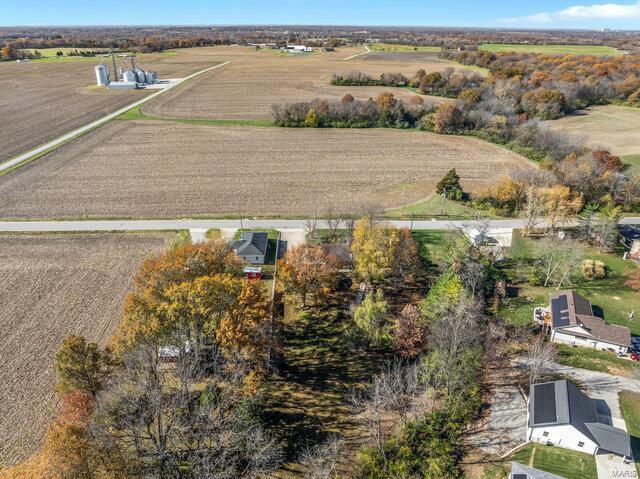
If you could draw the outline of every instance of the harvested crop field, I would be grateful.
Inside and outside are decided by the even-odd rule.
[[[0,163],[34,148],[74,129],[80,127],[141,98],[148,93],[143,90],[135,91],[111,91],[95,86],[94,66],[105,59],[97,58],[93,61],[70,62],[38,61],[24,63],[10,62],[0,63],[0,129],[2,136],[0,143]],[[138,56],[138,62],[142,67],[156,70],[162,78],[182,77],[231,58],[237,58],[245,53],[237,48],[214,47],[210,49],[202,48],[187,49],[164,54],[151,54]]]
[[[124,296],[131,286],[132,277],[144,259],[164,248],[170,236],[163,234],[116,234],[102,233],[98,234],[58,234],[0,235],[0,335],[3,339],[3,346],[0,350],[0,463],[13,464],[34,453],[40,444],[47,426],[58,405],[57,396],[54,392],[55,379],[54,362],[55,354],[63,338],[71,334],[82,334],[90,340],[104,344],[112,334],[120,318]]]
[[[531,165],[527,160],[507,150],[474,138],[437,135],[425,132],[384,129],[297,129],[198,125],[159,121],[116,121],[71,142],[25,166],[0,177],[0,216],[5,218],[172,217],[235,214],[237,201],[242,213],[248,215],[306,215],[332,208],[336,211],[352,211],[359,205],[374,203],[384,207],[394,207],[424,199],[448,169],[456,167],[467,189],[474,190],[487,185],[511,169]]]
[[[408,99],[415,94],[401,88],[377,87],[339,87],[330,85],[332,73],[345,73],[358,70],[376,76],[383,73],[400,72],[412,77],[420,67],[430,71],[459,66],[453,63],[435,58],[426,61],[418,57],[412,61],[362,60],[360,56],[344,62],[346,55],[358,50],[342,49],[336,52],[320,53],[309,56],[282,56],[273,52],[257,51],[235,60],[220,70],[213,71],[175,89],[143,106],[142,111],[148,115],[172,118],[193,119],[270,119],[273,104],[318,99],[339,99],[346,93],[351,93],[355,98],[366,99],[386,90],[391,90],[400,98]],[[424,97],[436,102],[444,101],[435,97]]]
[[[564,132],[582,140],[590,147],[604,147],[617,155],[631,155],[640,154],[640,109],[630,107],[608,105],[604,106],[594,106],[576,113],[557,120],[547,121],[543,123],[554,130]]]

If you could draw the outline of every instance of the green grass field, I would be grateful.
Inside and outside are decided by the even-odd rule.
[[[622,414],[625,420],[627,431],[631,437],[631,443],[634,456],[636,463],[636,468],[640,477],[640,394],[627,391],[622,391],[619,395],[620,406]]]
[[[372,51],[381,52],[434,52],[436,53],[442,51],[441,47],[433,46],[424,46],[400,45],[381,43],[374,43],[369,45]]]
[[[73,56],[67,56],[69,52],[73,52],[74,50],[83,51],[98,51],[108,55],[109,49],[95,49],[84,47],[75,48],[69,47],[63,47],[61,48],[26,49],[32,52],[36,50],[43,56],[39,59],[35,59],[32,61],[45,62],[68,62],[97,61],[101,60],[105,61],[110,59],[110,57],[98,56],[91,57]],[[178,54],[178,52],[169,50],[154,54],[157,55],[159,54],[167,56],[173,56]],[[136,54],[136,58],[141,59],[150,54]],[[55,54],[59,51],[62,51],[65,56],[59,57]],[[117,56],[116,60],[121,61],[124,57]],[[122,55],[124,52],[116,52],[116,55]]]
[[[543,471],[558,475],[567,479],[597,479],[597,472],[595,458],[588,454],[573,451],[553,446],[549,446],[531,443],[516,452],[506,460],[510,461],[515,461],[527,466],[536,468]]]
[[[505,44],[487,43],[479,46],[480,50],[485,50],[493,52],[508,52],[512,51],[530,53],[536,53],[556,55],[561,54],[586,55],[613,56],[622,54],[623,52],[613,47],[584,45],[540,45],[518,44]]]
[[[630,327],[633,334],[640,334],[640,320],[628,321],[628,315],[633,311],[640,311],[640,295],[624,284],[627,278],[626,273],[630,272],[638,267],[635,263],[623,260],[620,252],[600,253],[596,248],[582,244],[580,245],[584,259],[602,260],[605,264],[608,272],[606,279],[586,280],[577,271],[572,277],[572,283],[562,288],[572,288],[591,301],[596,310],[600,309],[606,322]],[[518,298],[511,298],[506,301],[500,314],[508,323],[516,325],[531,324],[533,307],[547,305],[549,296],[556,289],[551,286],[547,288],[525,284],[519,284]],[[512,276],[523,274],[533,260],[535,240],[531,238],[523,238],[520,234],[516,233],[513,238],[513,242],[510,255],[513,264],[505,271]],[[531,297],[531,301],[526,300]]]
[[[633,154],[631,155],[625,155],[621,156],[621,160],[627,165],[626,173],[640,173],[640,154]]]
[[[640,366],[639,364],[626,359],[619,358],[611,352],[579,347],[572,347],[568,345],[558,345],[558,355],[557,362],[564,365],[617,375],[629,376],[634,371],[640,371]]]
[[[412,214],[418,219],[424,219],[424,217],[433,217],[437,219],[449,219],[468,220],[477,219],[479,213],[483,217],[498,218],[498,216],[489,213],[485,211],[481,212],[463,203],[445,199],[443,205],[442,198],[438,195],[433,193],[425,199],[415,203],[397,208],[390,209],[385,212],[385,217],[395,219],[401,218],[409,220]]]

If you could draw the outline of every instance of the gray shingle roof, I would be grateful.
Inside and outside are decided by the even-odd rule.
[[[534,384],[530,386],[529,419],[529,427],[535,427],[561,425],[570,424],[586,436],[590,438],[602,449],[626,456],[631,456],[631,448],[630,437],[624,430],[599,422],[596,402],[571,383],[565,380],[551,382]]]
[[[553,328],[557,329],[574,326],[578,325],[586,330],[586,334],[581,334],[573,332],[566,332],[576,336],[580,336],[603,341],[622,346],[630,347],[631,343],[631,336],[629,328],[617,325],[606,324],[603,319],[593,314],[592,306],[590,302],[573,290],[567,290],[558,292],[551,296],[552,324]]]
[[[585,425],[594,438],[596,443],[603,449],[623,456],[632,457],[631,437],[625,431],[607,424],[599,423],[589,423]]]
[[[511,464],[511,477],[515,479],[564,479],[563,477],[520,464],[521,463],[513,462]],[[517,474],[521,474],[522,476],[518,478]]]
[[[265,232],[243,232],[240,239],[231,243],[231,245],[238,255],[243,256],[247,256],[266,255],[268,243],[268,234]]]

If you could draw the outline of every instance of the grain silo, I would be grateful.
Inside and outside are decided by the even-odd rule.
[[[146,77],[145,73],[142,69],[138,68],[136,68],[135,71],[136,78],[138,83],[146,83]]]
[[[132,70],[125,70],[122,75],[122,78],[124,82],[130,82],[128,83],[136,82],[137,80],[135,72]]]
[[[97,85],[104,86],[108,85],[110,83],[109,74],[109,70],[107,66],[101,63],[95,67]]]
[[[157,79],[157,73],[153,71],[146,71],[145,74],[146,78],[146,82],[147,84],[151,84],[156,83]]]

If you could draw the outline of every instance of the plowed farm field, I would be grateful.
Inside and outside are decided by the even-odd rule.
[[[0,351],[0,463],[7,465],[23,460],[38,449],[48,425],[58,406],[58,398],[54,392],[55,382],[54,360],[56,352],[63,339],[70,334],[80,334],[102,345],[109,339],[120,319],[123,300],[132,283],[133,276],[144,259],[165,247],[170,235],[158,234],[102,234],[12,235],[0,235],[0,334],[3,342]]]
[[[154,90],[120,91],[111,91],[95,86],[94,66],[105,59],[96,58],[95,61],[65,61],[58,63],[52,61],[19,63],[15,62],[0,62],[0,163],[32,149],[76,128],[80,127],[139,99]],[[182,77],[226,60],[243,57],[248,49],[237,47],[212,47],[188,49],[162,54],[141,55],[137,60],[141,67],[158,71],[160,78],[173,78]],[[117,63],[126,62],[122,58]]]
[[[347,73],[351,71],[362,71],[376,77],[383,73],[401,72],[411,78],[420,67],[428,71],[442,70],[448,67],[461,68],[460,65],[433,57],[425,58],[417,55],[414,61],[391,61],[381,55],[377,61],[375,55],[365,61],[358,57],[345,61],[348,56],[363,50],[350,48],[332,52],[320,52],[305,56],[285,56],[272,51],[257,51],[238,58],[220,70],[210,72],[183,85],[143,106],[141,111],[152,116],[187,119],[270,119],[273,104],[320,99],[339,99],[346,93],[350,93],[359,100],[374,97],[383,91],[392,91],[399,98],[407,99],[416,94],[404,89],[384,87],[349,87],[331,86],[330,81],[333,73]],[[423,97],[432,102],[439,103],[446,100],[436,97]]]
[[[331,208],[335,211],[354,211],[360,205],[395,207],[414,202],[426,197],[446,171],[455,167],[462,178],[463,186],[471,191],[484,187],[511,169],[531,167],[527,160],[507,150],[474,138],[437,135],[425,132],[384,129],[296,129],[184,124],[165,121],[137,120],[112,122],[0,178],[0,216],[6,218],[166,217],[235,215],[237,206],[245,215],[286,216],[321,214]]]

